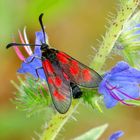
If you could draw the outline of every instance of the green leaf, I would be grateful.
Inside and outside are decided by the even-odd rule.
[[[89,89],[82,89],[83,94],[83,98],[82,96],[84,103],[90,104],[88,105],[92,105],[90,106],[94,109],[98,109],[97,110],[102,113],[103,112],[101,108],[99,103],[100,99],[100,95],[99,97],[97,89],[91,89],[93,90]]]
[[[107,124],[94,128],[80,136],[75,138],[74,140],[98,140],[99,138],[104,132],[107,128],[108,126],[108,124]]]

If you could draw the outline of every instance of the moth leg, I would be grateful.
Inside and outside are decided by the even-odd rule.
[[[70,85],[72,90],[72,94],[74,99],[80,98],[82,96],[82,92],[80,88],[78,88],[80,87],[75,84],[76,83],[70,82]]]
[[[41,60],[41,58],[37,56],[34,56],[31,60],[27,62],[26,60],[24,63],[28,64],[32,62],[34,62],[32,61],[36,58]]]
[[[39,76],[38,71],[39,69],[43,69],[43,67],[39,67],[35,69],[36,74],[38,78],[34,80],[38,81],[40,77]]]

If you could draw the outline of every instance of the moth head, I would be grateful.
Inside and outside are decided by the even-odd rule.
[[[40,47],[41,51],[43,51],[47,50],[49,46],[47,45],[49,44],[43,43],[42,42],[41,49]]]

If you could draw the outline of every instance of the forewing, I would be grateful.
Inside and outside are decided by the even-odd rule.
[[[91,88],[93,88],[98,87],[100,82],[101,82],[102,78],[98,73],[85,65],[76,60],[70,56],[62,52],[58,52],[57,54],[57,58],[60,64],[60,66],[67,75],[70,81],[84,87]]]
[[[46,75],[47,77],[48,84],[50,92],[54,105],[58,112],[62,114],[66,113],[69,108],[71,104],[72,97],[71,93],[70,84],[69,80],[65,78],[61,69],[58,64],[51,64],[49,60],[45,60],[43,63],[43,67]]]

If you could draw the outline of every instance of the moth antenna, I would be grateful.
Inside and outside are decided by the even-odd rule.
[[[26,44],[14,43],[9,43],[6,47],[7,49],[14,46],[40,46],[42,45],[34,44]]]
[[[43,24],[42,19],[42,18],[44,14],[42,12],[41,15],[39,17],[39,22],[41,26],[43,32],[44,40],[44,41],[46,45],[45,32]]]

